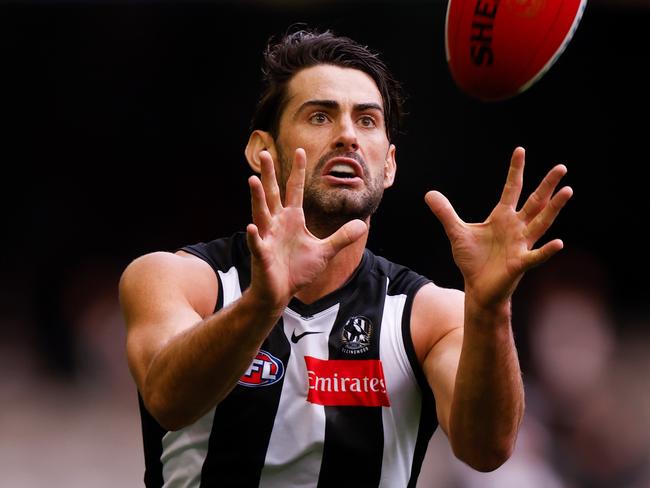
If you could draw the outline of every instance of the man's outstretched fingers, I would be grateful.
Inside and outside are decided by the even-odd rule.
[[[368,229],[366,223],[358,219],[356,219],[346,223],[333,234],[323,241],[329,251],[326,256],[330,258],[349,245],[361,238]]]
[[[523,184],[523,175],[525,160],[525,150],[521,147],[517,147],[514,151],[512,157],[505,185],[501,196],[500,203],[511,207],[516,208],[521,192]]]
[[[528,198],[521,210],[525,217],[525,222],[530,222],[547,204],[551,198],[555,189],[564,175],[568,172],[565,165],[557,165],[551,169],[533,193]]]
[[[563,248],[563,241],[560,239],[554,239],[538,249],[531,250],[528,254],[526,260],[525,269],[528,270],[540,265],[549,259]]]
[[[277,182],[273,161],[269,152],[265,150],[260,152],[261,172],[262,177],[261,179],[269,211],[273,215],[281,210],[282,206],[279,188]]]
[[[441,193],[437,191],[429,191],[425,196],[425,201],[431,210],[441,223],[448,237],[451,238],[457,225],[463,222],[456,213],[448,199]]]
[[[304,149],[298,148],[295,153],[292,169],[286,185],[286,191],[285,206],[302,207],[303,199],[306,162],[306,155]]]
[[[526,236],[531,246],[547,231],[555,220],[561,210],[572,196],[573,192],[571,187],[566,186],[559,190],[551,199],[545,207],[528,225],[526,232]]]

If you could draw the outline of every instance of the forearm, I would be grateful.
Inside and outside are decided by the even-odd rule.
[[[142,393],[146,406],[162,425],[172,430],[178,429],[195,421],[220,402],[229,393],[246,370],[269,332],[279,318],[279,314],[260,304],[247,289],[239,300],[205,319],[186,331],[170,340],[154,357],[147,372]]]
[[[450,417],[450,441],[457,456],[475,468],[485,472],[495,469],[509,457],[513,449],[524,408],[524,397],[521,373],[510,321],[510,305],[509,301],[489,310],[482,309],[473,303],[470,296],[466,296],[464,338],[458,368]]]

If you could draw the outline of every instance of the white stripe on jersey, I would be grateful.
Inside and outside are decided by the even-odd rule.
[[[202,467],[207,454],[209,440],[215,412],[214,408],[196,422],[185,428],[175,431],[168,432],[162,439],[162,450],[161,461],[163,466],[162,471],[164,482],[163,488],[197,488],[200,484]]]
[[[236,267],[231,267],[226,273],[218,271],[221,280],[223,299],[223,306],[224,308],[231,303],[240,298],[242,293],[239,282],[239,276]]]
[[[421,409],[421,396],[418,384],[405,351],[402,332],[402,317],[407,295],[386,295],[381,330],[379,351],[391,406],[382,408],[383,415],[384,447],[380,488],[406,487],[410,478]]]
[[[287,488],[289,480],[292,488],[310,488],[317,485],[322,460],[326,418],[323,406],[307,402],[308,380],[304,356],[309,356],[326,360],[329,354],[328,349],[329,335],[339,310],[339,305],[337,304],[307,319],[288,308],[283,313],[284,332],[291,346],[292,351],[286,368],[282,392],[270,439],[259,486],[263,488]],[[291,337],[298,337],[297,343],[292,342]],[[305,332],[310,333],[300,337]]]
[[[200,419],[193,424],[180,430],[167,432],[162,439],[162,449],[161,460],[163,467],[163,477],[164,483],[163,488],[196,488],[200,486],[202,469],[207,453],[215,411],[214,407]],[[223,296],[223,306],[230,304],[241,296],[238,273],[235,267],[231,267],[227,273],[219,272]]]

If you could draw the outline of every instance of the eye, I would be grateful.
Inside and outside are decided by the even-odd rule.
[[[320,126],[328,121],[328,118],[326,114],[322,112],[316,112],[309,117],[309,121]]]
[[[368,128],[372,128],[376,127],[376,123],[373,117],[366,115],[362,116],[359,120],[360,125],[363,127]]]

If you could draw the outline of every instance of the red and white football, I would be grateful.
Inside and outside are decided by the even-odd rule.
[[[454,81],[466,94],[484,101],[495,101],[510,98],[528,89],[553,65],[569,43],[581,19],[587,0],[449,0],[445,26],[445,43],[447,62]]]

